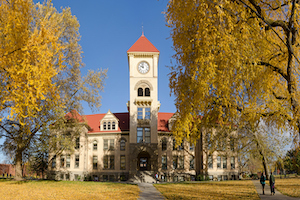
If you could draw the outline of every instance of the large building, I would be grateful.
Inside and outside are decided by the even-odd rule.
[[[203,163],[206,163],[208,175],[211,179],[227,180],[235,178],[238,173],[237,168],[237,158],[234,153],[228,154],[221,154],[216,152],[207,157],[203,150],[203,142],[198,142],[199,144],[195,146],[185,141],[178,147],[172,136],[171,127],[172,121],[176,119],[176,114],[172,113],[163,113],[159,112],[160,106],[158,99],[158,62],[160,53],[152,43],[143,35],[127,51],[129,67],[130,91],[130,98],[127,104],[128,112],[124,113],[113,113],[109,112],[102,114],[87,115],[82,117],[90,128],[82,128],[80,136],[76,141],[76,145],[75,152],[70,155],[66,152],[59,156],[56,156],[50,167],[52,177],[59,180],[81,180],[86,179],[104,181],[130,180],[139,179],[142,174],[153,176],[158,172],[161,181],[172,181],[195,180],[196,171],[203,171]]]

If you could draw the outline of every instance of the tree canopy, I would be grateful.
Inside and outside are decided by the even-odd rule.
[[[65,128],[67,119],[65,117],[66,113],[76,110],[81,111],[82,109],[81,105],[82,101],[87,101],[91,108],[96,109],[101,106],[101,97],[100,93],[103,89],[106,70],[90,71],[82,78],[80,69],[84,66],[82,62],[82,50],[80,44],[79,24],[77,19],[71,12],[70,8],[65,8],[60,12],[55,9],[50,1],[46,1],[42,4],[39,3],[35,4],[30,0],[0,0],[0,103],[0,136],[5,137],[3,148],[15,157],[16,169],[16,177],[20,179],[22,175],[20,171],[25,152],[29,152],[34,144],[49,144],[49,141],[43,142],[43,140],[49,140],[51,132],[48,127],[54,124],[59,128]]]
[[[295,0],[170,0],[166,13],[167,26],[171,27],[171,35],[175,52],[174,57],[177,63],[170,67],[170,87],[176,98],[176,108],[180,115],[173,127],[174,134],[180,138],[199,138],[198,126],[209,127],[217,125],[229,128],[242,127],[246,124],[254,124],[262,120],[268,126],[273,126],[280,130],[284,129],[292,133],[295,139],[299,138],[300,119],[299,114],[300,107],[299,84],[299,14],[300,2]]]

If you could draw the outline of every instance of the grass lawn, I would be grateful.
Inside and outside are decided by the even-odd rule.
[[[1,180],[0,183],[0,189],[1,199],[55,199],[109,199],[119,199],[138,199],[140,190],[137,185],[133,185],[118,183],[113,183],[91,182],[69,181],[32,181],[20,182]]]
[[[253,184],[251,180],[244,181],[224,181],[220,182],[192,183],[188,183],[156,184],[154,185],[166,198],[171,200],[186,199],[212,199],[216,200],[239,199],[249,199],[253,200],[257,199],[258,200],[260,199]]]
[[[300,197],[300,178],[292,178],[282,179],[276,178],[275,181],[275,188],[281,192],[283,194],[294,197]]]

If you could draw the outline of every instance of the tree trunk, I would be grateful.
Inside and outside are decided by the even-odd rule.
[[[262,162],[264,169],[266,177],[266,180],[270,179],[269,178],[268,169],[267,168],[265,156],[263,154],[261,148],[259,151],[260,155],[261,153],[262,158]]]
[[[21,151],[18,149],[17,148],[16,155],[16,161],[15,172],[15,176],[14,180],[21,181],[19,180],[23,180],[22,171],[22,151]]]

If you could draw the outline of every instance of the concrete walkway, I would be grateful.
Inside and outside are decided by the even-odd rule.
[[[162,195],[153,185],[154,184],[148,183],[138,183],[138,185],[141,191],[140,196],[138,200],[165,200],[165,199]]]
[[[275,195],[271,195],[270,187],[269,184],[266,184],[265,187],[265,195],[262,194],[262,187],[259,180],[253,180],[253,184],[255,185],[257,192],[262,200],[293,200],[300,200],[300,198],[290,197],[282,194],[277,190],[275,188]],[[275,183],[276,185],[276,182]]]

